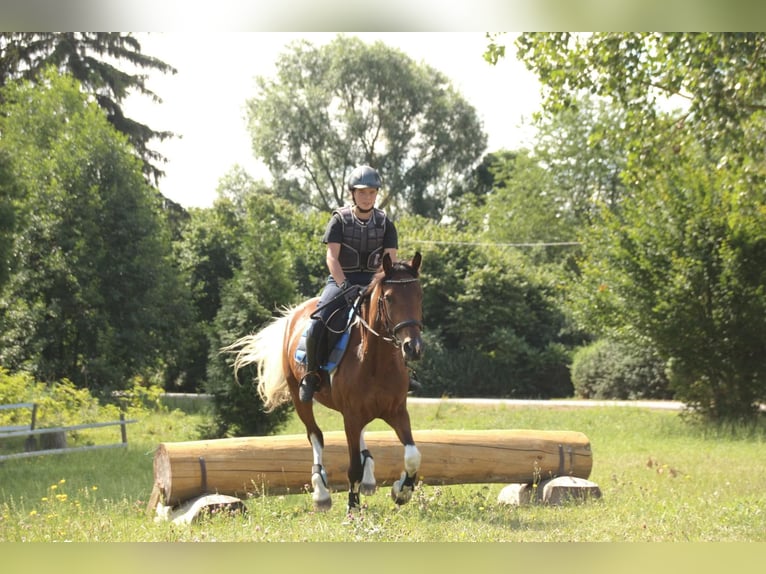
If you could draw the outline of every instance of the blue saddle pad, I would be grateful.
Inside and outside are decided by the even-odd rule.
[[[331,374],[337,367],[345,353],[350,336],[351,316],[354,311],[350,309],[348,316],[348,326],[342,334],[330,352],[327,362],[323,365],[320,365],[320,368]],[[300,364],[306,364],[306,341],[308,328],[308,324],[301,337],[295,353],[295,360]]]

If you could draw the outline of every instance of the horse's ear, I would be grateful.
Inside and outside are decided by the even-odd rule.
[[[411,262],[411,266],[415,272],[416,273],[417,273],[420,267],[422,261],[422,257],[420,252],[416,252]]]
[[[390,254],[386,252],[383,257],[382,263],[384,271],[387,277],[389,275],[393,267],[393,265]]]

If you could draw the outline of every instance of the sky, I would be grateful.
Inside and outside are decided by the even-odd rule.
[[[167,158],[159,188],[164,195],[185,207],[210,207],[215,199],[219,180],[237,164],[257,179],[269,180],[268,170],[253,155],[245,117],[245,102],[256,95],[255,77],[273,77],[275,61],[290,42],[302,38],[318,46],[333,40],[338,34],[327,32],[156,32],[136,34],[143,54],[158,58],[179,71],[174,75],[151,72],[145,86],[163,100],[158,103],[145,96],[133,95],[123,105],[126,116],[146,124],[156,131],[171,131],[180,136],[163,142],[152,142],[151,146]],[[540,105],[539,83],[533,74],[514,58],[511,45],[507,50],[507,57],[493,67],[481,57],[488,43],[483,32],[411,32],[347,33],[369,43],[379,40],[440,71],[452,81],[454,87],[477,111],[488,136],[488,152],[528,145],[533,133],[528,121]]]

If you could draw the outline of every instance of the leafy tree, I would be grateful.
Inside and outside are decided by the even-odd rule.
[[[9,158],[7,153],[0,151],[0,291],[9,277],[13,240],[16,224],[16,214],[18,198],[20,191],[19,186],[12,175]]]
[[[766,399],[762,358],[766,342],[766,273],[761,262],[766,261],[766,212],[754,202],[741,172],[713,166],[694,141],[686,141],[681,159],[673,150],[662,150],[668,158],[666,171],[644,185],[640,194],[626,200],[619,214],[611,215],[586,241],[587,260],[583,263],[583,281],[577,303],[586,314],[585,321],[604,332],[618,331],[649,339],[671,366],[671,383],[677,397],[711,420],[751,418],[757,411],[757,403]]]
[[[358,38],[340,36],[328,44],[319,48],[306,41],[295,42],[278,60],[276,79],[258,78],[258,95],[248,101],[248,122],[256,155],[265,161],[273,176],[279,193],[298,205],[330,210],[343,204],[346,196],[345,181],[352,168],[363,163],[372,165],[380,171],[384,183],[378,204],[392,213],[401,210],[438,219],[445,208],[451,189],[468,174],[486,146],[486,138],[475,110],[456,92],[447,78],[435,69],[415,62],[400,51],[386,46],[380,41],[368,46]]]
[[[37,81],[44,69],[52,65],[60,72],[69,74],[77,80],[85,91],[93,96],[98,105],[104,110],[109,121],[118,131],[126,135],[144,162],[143,168],[146,174],[154,178],[155,183],[163,173],[156,163],[165,161],[162,155],[148,147],[149,142],[155,139],[161,141],[172,136],[171,132],[155,130],[124,115],[121,104],[133,89],[159,102],[160,98],[145,86],[145,74],[125,72],[117,67],[117,62],[124,61],[139,69],[151,69],[166,73],[176,73],[175,69],[159,59],[142,54],[140,43],[130,33],[108,32],[0,32],[0,87],[13,79],[23,79]]]
[[[400,221],[403,258],[416,246],[423,254],[424,316],[426,351],[423,361],[414,366],[427,395],[519,397],[571,396],[572,388],[567,368],[568,358],[567,350],[573,343],[568,334],[567,319],[559,309],[557,282],[552,274],[531,264],[529,258],[516,250],[475,244],[470,234],[457,232],[454,228],[408,216]]]
[[[83,95],[77,81],[49,72],[38,86],[11,83],[5,87],[0,124],[0,156],[8,157],[12,176],[22,187],[17,216],[12,274],[0,297],[0,359],[7,368],[28,370],[41,380],[50,381],[68,378],[79,385],[100,389],[125,388],[135,375],[151,376],[172,360],[177,328],[188,318],[187,297],[180,284],[171,261],[169,240],[157,196],[142,177],[141,167],[126,139],[107,122],[102,110]]]
[[[233,277],[236,269],[240,266],[239,232],[240,222],[230,202],[218,199],[212,208],[189,210],[189,220],[181,231],[181,237],[174,245],[175,256],[181,275],[187,283],[194,312],[194,320],[184,339],[184,344],[179,345],[180,358],[178,373],[168,373],[167,388],[187,392],[196,392],[202,390],[206,379],[212,323],[221,306],[221,292],[226,282]]]
[[[253,182],[248,192],[238,196],[243,209],[237,229],[240,243],[239,252],[240,264],[230,279],[220,289],[220,307],[209,331],[210,343],[206,390],[214,395],[216,415],[215,428],[210,430],[214,436],[259,435],[270,433],[285,421],[289,410],[287,406],[273,413],[265,413],[253,383],[256,374],[254,370],[239,373],[239,379],[235,381],[231,358],[220,350],[246,334],[257,330],[284,308],[297,302],[298,296],[292,276],[292,253],[288,250],[290,230],[303,222],[295,207],[273,196]]]
[[[508,243],[561,242],[576,240],[572,223],[573,217],[553,180],[551,171],[544,168],[538,159],[525,150],[521,150],[497,163],[493,169],[494,181],[493,191],[487,196],[485,208],[479,211],[483,222],[477,223],[482,239],[493,242]]]
[[[766,378],[759,358],[766,347],[766,277],[763,273],[765,225],[764,149],[762,143],[766,70],[761,61],[766,35],[754,33],[730,34],[627,34],[607,33],[585,34],[522,34],[517,41],[518,52],[546,86],[546,110],[567,109],[584,91],[609,98],[625,110],[625,145],[627,161],[624,176],[628,196],[616,212],[604,212],[604,220],[586,234],[586,258],[578,306],[586,312],[580,317],[592,326],[648,339],[671,364],[676,395],[710,420],[751,418],[756,412],[756,404],[766,398]],[[666,102],[671,96],[686,103],[674,112]]]
[[[626,139],[624,135],[625,121],[622,109],[611,104],[607,100],[584,96],[574,101],[571,106],[547,115],[539,115],[536,122],[537,133],[534,148],[534,156],[553,180],[547,194],[557,219],[569,225],[569,239],[575,239],[573,231],[576,226],[585,227],[591,224],[601,208],[615,208],[625,193],[622,177],[627,161]]]

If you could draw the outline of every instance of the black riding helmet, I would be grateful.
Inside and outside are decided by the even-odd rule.
[[[381,179],[379,173],[373,168],[367,165],[363,165],[355,168],[351,173],[348,179],[348,189],[353,192],[355,189],[366,188],[370,188],[379,189],[381,186]]]

